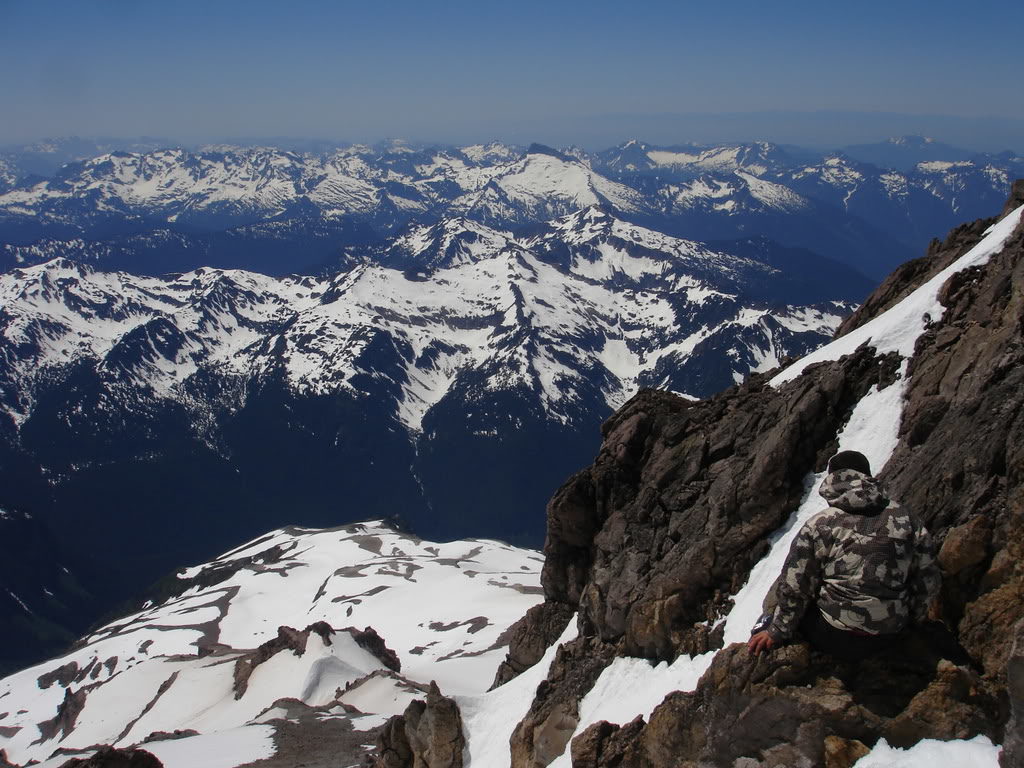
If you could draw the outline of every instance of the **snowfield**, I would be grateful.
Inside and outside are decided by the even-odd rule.
[[[445,693],[472,696],[484,693],[508,647],[502,633],[540,599],[540,554],[493,541],[475,540],[433,544],[396,531],[380,522],[369,522],[332,530],[280,529],[236,549],[207,564],[183,570],[164,585],[171,596],[95,631],[64,656],[0,680],[1,747],[15,763],[48,759],[56,749],[85,753],[95,744],[143,745],[170,766],[225,768],[274,754],[274,733],[285,722],[324,717],[349,721],[355,731],[369,732],[425,693],[427,683],[434,679]],[[300,630],[323,621],[336,631],[316,631],[263,659],[252,652],[277,636],[282,626]],[[401,671],[393,669],[357,636],[371,626],[396,655]],[[66,729],[53,719],[70,699],[76,712]],[[186,739],[146,741],[152,733],[190,732]],[[237,682],[239,670],[252,668],[243,686]]]

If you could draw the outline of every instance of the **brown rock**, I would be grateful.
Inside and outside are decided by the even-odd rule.
[[[991,524],[987,517],[976,516],[964,524],[951,528],[947,534],[938,555],[938,562],[946,573],[954,575],[981,563],[986,559],[991,538]]]
[[[492,689],[497,687],[512,679],[539,661],[547,650],[562,634],[575,612],[571,606],[562,603],[544,602],[532,607],[525,616],[510,628],[510,644],[506,658],[499,667],[492,685]]]
[[[855,739],[844,739],[838,736],[830,735],[825,738],[824,746],[825,758],[825,768],[851,768],[857,760],[870,753],[870,749],[861,742]]]
[[[415,700],[410,702],[403,715],[393,717],[385,724],[378,737],[372,764],[378,768],[462,768],[465,743],[460,712],[455,701],[442,695],[436,684],[432,681],[425,700]]]
[[[300,657],[305,651],[310,633],[315,631],[329,646],[331,635],[335,632],[326,622],[317,622],[300,631],[286,626],[280,626],[276,637],[260,645],[257,649],[238,658],[234,667],[234,683],[235,699],[241,699],[247,689],[248,680],[255,669],[278,653],[288,649]]]
[[[885,727],[884,734],[891,745],[908,748],[923,738],[946,740],[970,738],[980,733],[998,741],[998,703],[987,692],[978,676],[966,668],[958,667],[948,661],[941,661],[938,666],[936,679],[924,690],[917,694],[906,708]]]
[[[581,734],[571,741],[571,749],[572,765],[576,768],[613,768],[639,765],[643,758],[635,752],[638,738],[645,724],[640,716],[624,726],[601,721],[590,726]]]
[[[413,765],[413,754],[405,730],[405,717],[401,715],[395,715],[388,720],[382,728],[377,737],[376,746],[373,761],[374,768],[406,768]]]
[[[73,731],[78,717],[84,708],[88,692],[86,688],[82,688],[76,691],[66,687],[63,701],[59,704],[55,717],[37,725],[40,732],[40,741],[46,741],[55,737],[58,733],[65,737]]]
[[[553,661],[547,678],[538,688],[530,709],[513,733],[510,742],[512,768],[543,768],[565,751],[579,720],[579,703],[590,690],[606,666],[611,662],[615,648],[593,639],[580,639],[560,646]]]
[[[401,672],[401,662],[396,652],[388,648],[383,638],[371,627],[366,627],[363,631],[352,627],[341,630],[349,632],[358,645],[372,654],[386,667],[395,672]]]
[[[153,754],[141,749],[116,749],[105,745],[89,758],[74,758],[62,764],[61,768],[162,768],[163,764]]]
[[[1011,714],[1006,727],[1002,750],[999,759],[1000,768],[1024,768],[1024,618],[1015,626],[1014,639],[1007,666],[1007,690]]]

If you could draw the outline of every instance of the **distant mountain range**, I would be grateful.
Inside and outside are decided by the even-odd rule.
[[[870,285],[849,267],[759,238],[710,246],[630,224],[596,205],[547,222],[519,237],[463,217],[406,230],[386,247],[360,254],[333,276],[275,278],[251,272],[204,268],[168,277],[141,277],[60,259],[0,274],[0,477],[4,502],[46,520],[61,540],[97,553],[116,547],[118,568],[143,581],[245,535],[283,522],[325,526],[370,515],[401,515],[419,534],[445,538],[469,533],[540,545],[545,500],[564,477],[590,458],[599,423],[641,387],[658,387],[700,398],[823,344]]]
[[[0,156],[0,267],[30,265],[59,255],[103,267],[149,274],[209,267],[254,269],[277,275],[313,272],[348,248],[370,245],[407,227],[461,216],[490,226],[515,231],[594,205],[603,205],[624,220],[683,238],[718,241],[759,235],[844,262],[876,280],[963,219],[982,215],[1005,199],[1011,179],[1024,172],[1024,159],[1017,156],[974,154],[919,137],[905,138],[823,154],[761,142],[735,145],[658,147],[634,140],[597,153],[532,145],[526,149],[497,143],[459,147],[412,146],[399,141],[310,151],[228,146],[160,149],[154,139],[122,144],[133,149],[108,151],[112,143],[56,142],[10,151]],[[44,177],[37,175],[46,158],[73,159]]]
[[[402,143],[298,150],[253,147],[159,148],[143,143],[64,163],[49,177],[27,175],[46,156],[89,154],[88,144],[58,142],[3,156],[0,218],[0,416],[0,507],[28,516],[18,535],[84,553],[66,584],[53,572],[39,578],[55,596],[27,627],[40,646],[68,637],[88,608],[94,614],[183,562],[202,560],[242,537],[285,524],[329,526],[370,516],[401,515],[418,534],[438,538],[489,536],[535,547],[542,542],[544,505],[560,481],[591,459],[601,422],[640,389],[659,387],[693,398],[707,397],[824,344],[882,274],[955,222],[999,207],[1022,161],[1014,156],[918,161],[909,171],[883,170],[838,152],[824,156],[769,144],[657,147],[634,140],[602,152],[495,144],[423,148]],[[9,545],[12,569],[40,555],[16,542]],[[903,141],[894,152],[934,151],[934,142]]]

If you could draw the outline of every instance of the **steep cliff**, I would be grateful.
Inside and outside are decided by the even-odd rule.
[[[981,734],[1008,747],[1003,764],[1016,764],[1005,728],[1010,712],[1006,672],[1016,624],[1024,615],[1024,490],[1024,228],[1020,222],[1024,186],[1019,182],[999,224],[991,220],[958,228],[920,260],[892,276],[842,330],[839,342],[771,379],[761,375],[705,401],[690,402],[663,392],[642,391],[604,424],[601,450],[593,465],[572,477],[550,501],[543,578],[545,600],[516,627],[508,661],[495,682],[502,682],[541,656],[536,637],[553,639],[570,613],[577,610],[578,638],[561,646],[527,713],[511,738],[513,767],[546,766],[556,759],[586,766],[767,765],[849,765],[882,738],[903,747],[927,738],[966,739]],[[867,452],[890,495],[922,516],[940,546],[943,623],[909,633],[899,647],[860,665],[839,665],[799,641],[757,658],[742,645],[770,578],[769,550],[793,531],[812,504],[827,458],[841,446]],[[597,721],[586,699],[633,657],[677,665],[692,661],[700,682],[668,695],[649,715],[622,726]]]

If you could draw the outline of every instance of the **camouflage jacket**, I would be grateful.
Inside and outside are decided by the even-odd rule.
[[[924,620],[929,604],[939,591],[940,575],[934,560],[931,537],[919,520],[884,497],[875,479],[852,469],[831,473],[822,484],[820,493],[831,506],[811,518],[802,528],[793,543],[782,572],[774,587],[776,605],[769,632],[777,642],[790,638],[811,603],[815,604],[829,624],[839,629],[874,634],[898,633],[912,620]]]

